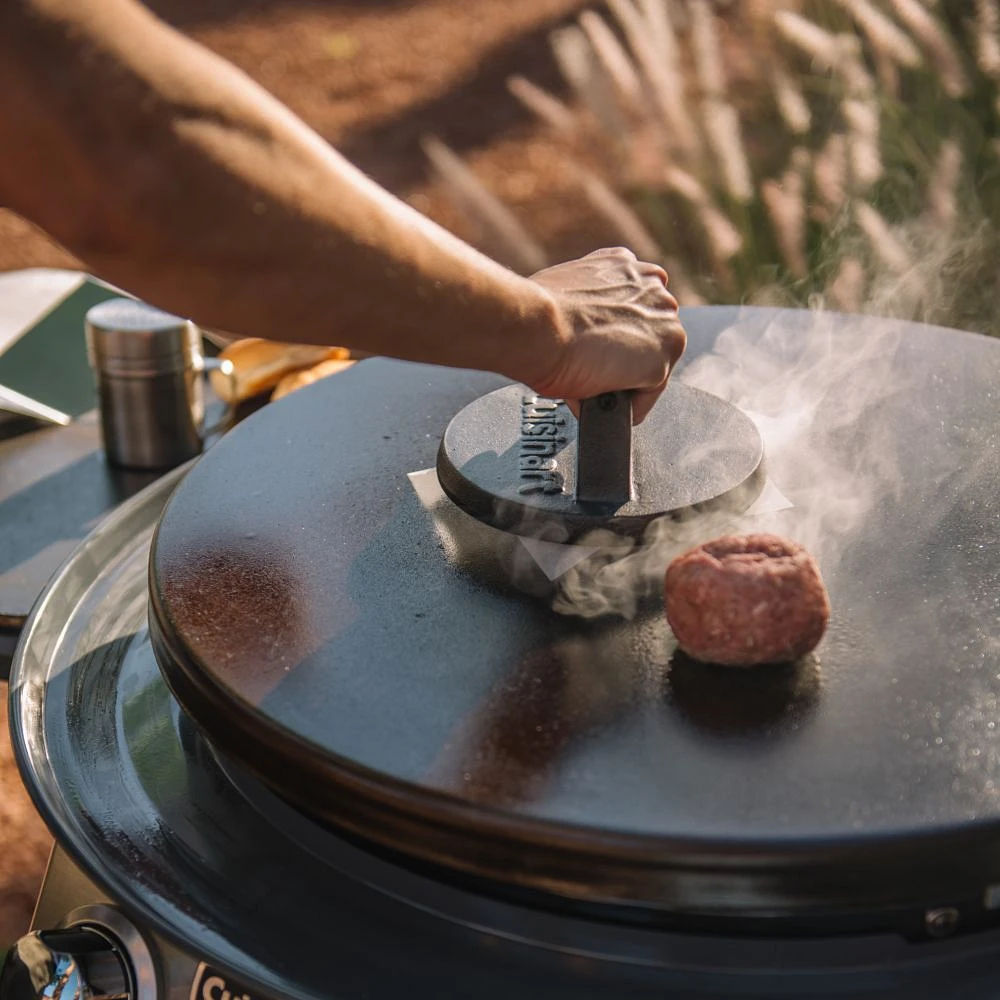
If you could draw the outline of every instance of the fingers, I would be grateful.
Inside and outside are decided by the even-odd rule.
[[[666,389],[673,370],[673,365],[671,362],[667,367],[663,378],[658,384],[650,388],[634,390],[632,402],[632,417],[634,426],[642,423]]]
[[[686,347],[687,335],[676,312],[664,325],[659,333],[661,349],[666,369],[664,376],[658,384],[650,388],[636,390],[633,396],[633,424],[638,425],[646,418],[666,388],[675,367]]]
[[[652,308],[662,311],[676,313],[679,307],[677,300],[658,279],[650,278],[636,290],[635,295],[636,300],[647,304]]]
[[[589,259],[603,257],[617,257],[624,260],[633,261],[637,260],[636,256],[630,249],[619,246],[617,247],[608,247],[599,249],[587,254],[585,259]]]
[[[635,424],[644,420],[666,386],[670,375],[686,348],[686,335],[680,322],[677,301],[667,288],[668,273],[658,264],[640,260],[626,247],[601,248],[583,258],[547,269],[534,276],[555,297],[570,335],[562,344],[561,357],[542,383],[546,393],[565,398],[574,415],[580,412],[576,400],[605,391],[625,389],[635,390],[633,414]]]
[[[638,274],[648,281],[655,281],[658,292],[665,296],[665,302],[666,308],[677,310],[679,306],[678,302],[668,288],[668,275],[664,268],[657,264],[645,261],[638,261],[636,268]]]
[[[687,340],[687,334],[676,311],[666,322],[660,335],[666,359],[671,370],[681,358],[686,348]]]
[[[639,390],[634,393],[632,399],[632,413],[633,425],[637,425],[643,422],[655,405],[666,386],[665,379],[663,385],[654,390]]]
[[[655,278],[666,288],[668,283],[668,274],[662,266],[651,262],[641,261],[638,264],[638,271],[641,276]]]
[[[643,421],[652,409],[662,393],[666,385],[666,379],[662,386],[654,390],[637,390],[632,393],[632,425],[638,425]],[[580,401],[573,399],[564,399],[565,403],[575,418],[579,419],[580,411]]]

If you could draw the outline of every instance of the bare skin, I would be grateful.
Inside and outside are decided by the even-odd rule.
[[[497,371],[548,395],[574,400],[616,389],[635,389],[634,420],[642,420],[661,393],[686,341],[664,270],[618,247],[546,269],[530,278],[520,277],[483,256],[374,184],[264,90],[227,62],[165,25],[134,0],[1,0],[0,16],[0,202],[42,227],[105,279],[162,308],[191,318],[205,327],[292,342],[341,344],[361,351],[432,363]]]

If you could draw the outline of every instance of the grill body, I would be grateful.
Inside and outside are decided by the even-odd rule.
[[[443,856],[429,856],[392,829],[346,823],[344,783],[327,786],[322,809],[310,808],[308,795],[346,759],[329,746],[313,746],[313,768],[292,766],[305,734],[272,742],[280,717],[257,720],[264,735],[247,755],[232,702],[186,705],[170,688],[157,662],[149,614],[148,565],[155,530],[186,469],[155,482],[94,531],[49,585],[27,624],[12,672],[10,714],[15,751],[29,791],[59,842],[40,898],[35,925],[91,924],[118,938],[133,965],[134,1000],[394,1000],[398,997],[565,1000],[675,998],[679,1000],[993,999],[1000,988],[1000,848],[989,800],[978,798],[992,767],[989,723],[998,703],[989,661],[934,660],[956,669],[945,699],[933,704],[917,697],[938,675],[901,678],[907,719],[961,736],[957,753],[945,740],[891,759],[903,769],[864,782],[845,772],[860,832],[826,800],[804,809],[801,788],[779,783],[771,800],[718,800],[711,824],[732,827],[730,808],[742,808],[752,823],[723,839],[704,836],[701,853],[652,853],[658,878],[645,896],[635,863],[639,838],[616,837],[621,815],[588,816],[587,848],[603,862],[588,873],[577,855],[572,885],[551,878],[560,851],[538,852],[538,829],[555,830],[561,846],[586,841],[564,815],[545,828],[533,802],[509,815],[470,800],[460,804],[474,820]],[[771,779],[808,758],[802,748],[836,721],[833,663],[881,633],[857,629],[830,648],[818,693],[792,713],[727,716],[688,699],[687,715],[667,720],[698,765],[755,753]],[[998,568],[978,548],[958,556],[930,545],[915,549],[922,571],[886,595],[868,594],[867,553],[848,553],[852,608],[869,609],[868,625],[912,601],[911,581],[954,597],[935,612],[949,623],[932,652],[989,639],[988,622],[977,617]],[[975,377],[995,389],[996,347],[977,340],[949,368],[938,361],[929,413],[913,424],[944,427],[945,445],[967,443],[977,402],[959,391]],[[996,527],[995,508],[931,472],[884,517],[901,531],[910,509],[944,496],[945,524],[963,544]],[[689,322],[693,358],[707,351],[737,313],[709,310]],[[471,866],[469,846],[506,829],[512,868]],[[403,789],[423,803],[425,844],[444,815],[442,789],[425,780]],[[784,839],[767,837],[768,807],[781,797],[801,825]],[[407,775],[382,773],[378,788],[398,791]],[[941,775],[965,761],[961,782],[940,783]],[[366,485],[355,485],[356,508],[365,516]],[[929,650],[902,648],[894,641],[917,667]],[[923,791],[907,779],[908,767],[928,779]],[[919,791],[931,810],[926,817],[913,812]],[[830,760],[815,762],[830,792]],[[677,708],[643,689],[658,711]],[[905,444],[933,458],[926,438]],[[260,767],[260,757],[274,750],[278,766]],[[996,439],[976,446],[993,460]],[[891,719],[870,738],[892,737]],[[248,697],[253,711],[275,708]]]

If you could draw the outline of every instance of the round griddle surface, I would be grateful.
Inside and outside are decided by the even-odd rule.
[[[218,755],[171,697],[156,666],[146,625],[146,573],[150,539],[157,516],[182,472],[170,473],[101,524],[49,585],[25,630],[11,683],[12,742],[28,789],[59,844],[58,875],[63,853],[142,927],[235,979],[253,995],[322,1000],[443,996],[503,1000],[522,994],[546,1000],[604,1000],[607,996],[717,1000],[723,997],[812,1000],[817,996],[885,1000],[887,975],[905,1000],[959,995],[967,1000],[995,997],[998,966],[997,931],[963,935],[919,949],[891,931],[777,940],[701,933],[684,919],[681,932],[587,912],[573,906],[537,908],[414,871],[321,828],[290,808]],[[46,910],[60,913],[55,893],[48,893]]]
[[[432,468],[442,432],[454,413],[500,383],[490,376],[371,360],[267,408],[241,425],[200,461],[171,498],[159,527],[151,559],[151,628],[159,662],[174,692],[211,740],[306,810],[386,845],[450,866],[582,896],[673,907],[714,906],[677,871],[727,872],[726,908],[755,910],[766,884],[772,911],[845,895],[888,900],[893,892],[931,894],[1000,873],[992,853],[998,828],[1000,515],[996,393],[1000,390],[1000,343],[921,326],[770,311],[693,310],[684,315],[692,347],[681,379],[705,385],[725,373],[734,399],[766,429],[769,476],[793,506],[745,517],[735,527],[775,529],[806,542],[820,561],[834,610],[830,628],[813,661],[760,674],[760,688],[678,658],[662,610],[585,619],[491,582],[483,568],[514,540],[420,490],[407,474]],[[685,542],[721,526],[694,518],[684,523]],[[857,399],[862,372],[873,383],[870,398]],[[743,881],[736,872],[756,871],[764,882]]]
[[[712,394],[681,384],[671,386],[645,421],[633,430],[631,500],[607,510],[606,505],[581,502],[576,498],[578,423],[562,401],[542,399],[518,386],[508,386],[478,398],[455,415],[445,431],[436,462],[443,491],[463,510],[495,527],[562,542],[599,528],[640,536],[651,521],[662,516],[682,517],[693,510],[728,507],[741,511],[750,506],[763,484],[763,442],[754,422],[734,406]],[[531,429],[553,431],[549,436],[522,434],[527,422],[535,425]]]

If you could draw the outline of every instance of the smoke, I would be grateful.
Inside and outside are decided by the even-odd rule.
[[[736,321],[718,335],[711,353],[693,359],[676,378],[733,403],[754,421],[763,439],[768,480],[760,497],[745,511],[695,509],[653,521],[639,540],[607,530],[592,531],[570,545],[553,533],[557,525],[548,521],[538,538],[522,538],[485,526],[448,503],[432,469],[409,476],[424,507],[430,512],[451,560],[484,580],[550,601],[556,613],[590,619],[608,616],[627,619],[662,608],[663,577],[671,559],[693,546],[722,534],[773,531],[801,542],[815,555],[825,573],[833,571],[850,538],[876,505],[902,501],[906,485],[895,446],[898,422],[881,419],[895,398],[909,399],[918,376],[897,357],[906,325],[885,320],[817,311],[750,309],[738,313]],[[693,464],[713,459],[713,442],[687,456]],[[489,565],[481,565],[469,554],[490,552]]]
[[[611,615],[632,618],[660,598],[664,573],[669,562],[682,551],[720,534],[772,531],[794,538],[810,549],[825,570],[832,569],[848,541],[876,504],[900,502],[906,487],[894,446],[895,427],[879,418],[892,398],[911,389],[911,377],[897,359],[903,326],[886,321],[814,311],[747,310],[718,336],[712,353],[695,359],[681,375],[682,381],[728,400],[753,418],[764,440],[769,481],[791,504],[757,503],[745,514],[693,512],[681,521],[664,518],[653,522],[640,542],[589,536],[583,542],[600,546],[599,555],[579,563],[563,576],[552,607],[560,613],[588,617]]]
[[[955,426],[943,433],[927,401],[937,388],[933,355],[948,350],[948,332],[925,330],[916,351],[912,321],[974,329],[983,316],[983,294],[996,283],[993,274],[976,277],[995,260],[996,226],[980,211],[976,192],[960,181],[962,155],[953,141],[945,140],[929,187],[924,214],[903,224],[890,224],[870,206],[847,200],[839,212],[861,224],[834,228],[841,267],[827,297],[816,296],[810,310],[746,309],[716,338],[711,352],[692,359],[676,378],[732,402],[754,420],[764,440],[768,483],[791,501],[791,509],[760,502],[744,515],[694,514],[682,521],[663,519],[653,523],[638,543],[602,536],[582,540],[600,548],[597,555],[581,561],[560,578],[552,608],[560,613],[590,618],[607,615],[629,618],[661,607],[663,575],[669,562],[684,550],[720,534],[772,531],[802,542],[819,561],[825,577],[833,575],[873,511],[914,501],[913,461],[904,454],[914,441],[954,437],[954,448],[936,447],[937,477],[958,484],[975,480],[976,470],[952,468],[949,456],[965,449]],[[938,518],[923,510],[924,532],[933,532]],[[839,306],[849,306],[851,315],[827,311]],[[947,507],[951,492],[938,501]]]
[[[866,313],[979,331],[986,317],[992,318],[992,299],[996,286],[996,256],[998,232],[995,225],[983,212],[969,192],[942,183],[932,186],[929,209],[922,217],[908,224],[894,227],[893,238],[905,255],[903,267],[875,267],[860,308]],[[964,218],[960,224],[957,217],[957,201],[962,202]]]
[[[856,289],[858,313],[832,313],[818,297],[812,309],[733,308],[732,322],[715,337],[710,352],[690,358],[674,378],[731,402],[754,421],[764,441],[767,482],[763,496],[745,512],[695,510],[653,522],[639,540],[597,530],[565,546],[566,537],[554,537],[550,522],[540,545],[531,545],[457,513],[444,523],[441,512],[452,505],[423,498],[425,507],[436,510],[439,528],[455,561],[469,562],[462,552],[493,552],[489,576],[509,587],[547,601],[558,614],[589,619],[608,617],[630,620],[647,613],[662,613],[663,577],[672,559],[695,545],[727,533],[774,532],[801,542],[817,559],[828,585],[856,544],[869,545],[862,530],[876,512],[911,507],[922,488],[950,482],[933,501],[947,508],[961,484],[975,481],[976,469],[953,467],[970,448],[962,437],[962,417],[943,430],[931,399],[944,411],[952,410],[961,385],[943,386],[935,356],[948,350],[948,332],[913,325],[910,320],[932,321],[945,309],[958,312],[950,276],[973,266],[994,234],[988,222],[959,233],[944,223],[953,217],[944,194],[931,217],[893,229],[892,237],[910,264],[885,266]],[[914,480],[914,451],[923,440],[934,446],[921,482]],[[919,531],[931,534],[937,522],[923,496]],[[864,259],[865,246],[847,248]],[[461,541],[476,531],[476,545]],[[712,441],[705,441],[705,456],[711,456]],[[689,461],[707,460],[693,451]]]

